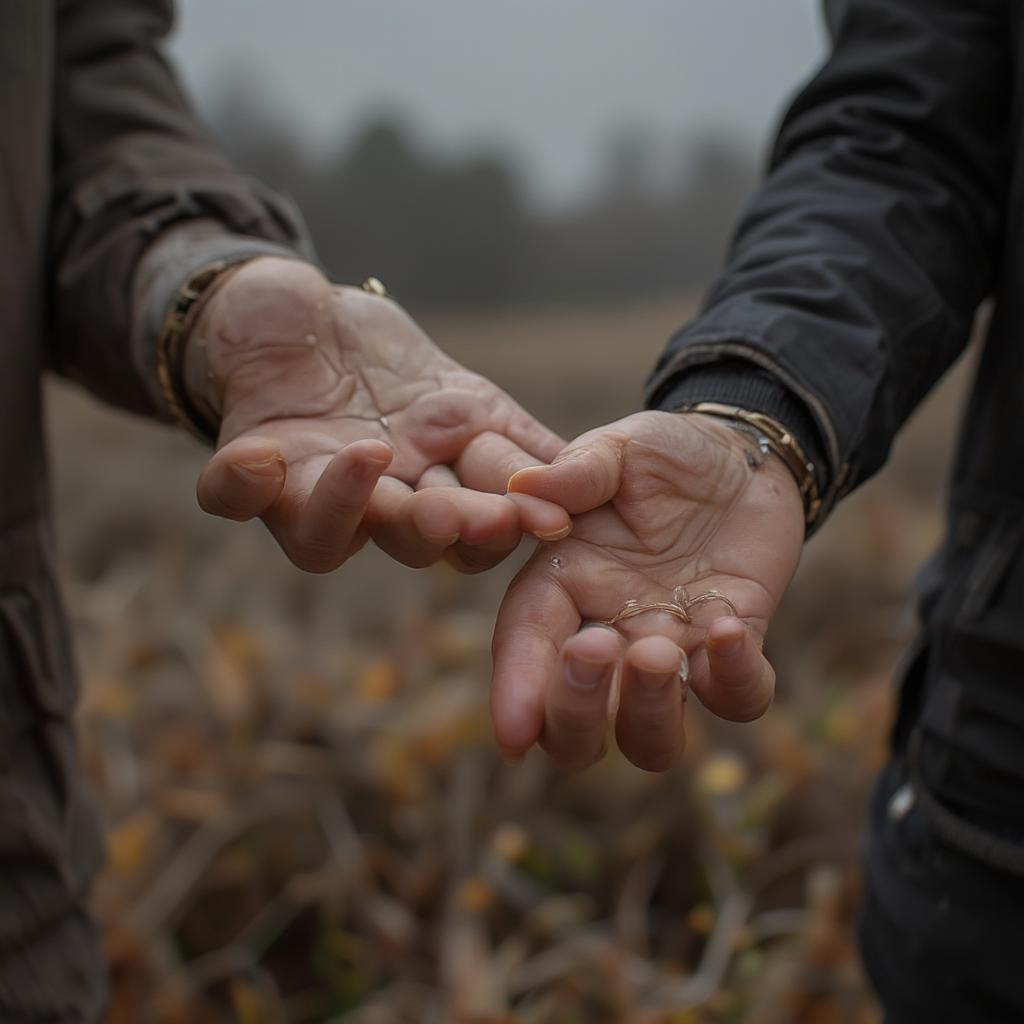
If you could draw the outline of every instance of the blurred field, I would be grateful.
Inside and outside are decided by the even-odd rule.
[[[964,374],[959,372],[914,420],[887,471],[847,503],[811,546],[768,643],[780,677],[780,698],[764,721],[749,727],[724,726],[690,706],[687,763],[664,777],[645,776],[614,755],[581,777],[562,777],[535,754],[520,769],[505,768],[493,753],[487,717],[490,627],[500,594],[515,565],[469,581],[443,569],[413,573],[367,550],[335,576],[314,579],[290,568],[258,525],[215,522],[194,508],[193,486],[203,453],[186,437],[103,410],[64,385],[50,389],[51,434],[63,569],[85,683],[80,719],[83,754],[109,826],[109,861],[96,895],[115,975],[114,1023],[261,1022],[632,1024],[715,1022],[838,1024],[877,1021],[851,946],[861,813],[872,775],[883,757],[893,667],[913,628],[909,591],[912,572],[939,536],[941,487]],[[494,378],[566,437],[637,408],[643,376],[687,306],[667,303],[501,317],[434,317],[427,325],[448,352]]]

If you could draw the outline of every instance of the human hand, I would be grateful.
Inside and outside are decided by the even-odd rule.
[[[611,715],[619,748],[635,765],[650,770],[667,770],[682,750],[685,689],[678,674],[684,651],[689,660],[689,686],[714,714],[742,722],[762,715],[773,697],[774,672],[760,649],[770,619],[796,567],[804,538],[804,512],[798,489],[788,469],[774,455],[761,458],[752,441],[717,419],[693,414],[643,412],[580,436],[549,465],[522,470],[510,482],[510,489],[561,504],[575,517],[572,537],[540,545],[508,589],[495,626],[492,710],[498,742],[508,758],[516,761],[537,741],[562,767],[580,770],[603,756]],[[685,585],[691,599],[713,590],[726,597],[737,613],[716,599],[693,605],[690,624],[664,611],[646,611],[609,627],[580,629],[582,624],[612,619],[628,601],[672,603],[675,587]]]
[[[184,375],[191,394],[221,413],[219,448],[199,477],[198,498],[205,511],[238,521],[260,516],[296,566],[316,573],[334,570],[370,538],[389,554],[408,565],[423,566],[445,557],[463,571],[478,571],[497,563],[516,547],[524,531],[545,539],[563,536],[571,529],[566,511],[540,498],[505,494],[508,478],[521,467],[548,462],[564,444],[493,384],[448,358],[394,301],[353,288],[333,286],[309,263],[262,257],[235,270],[202,308],[189,337]]]

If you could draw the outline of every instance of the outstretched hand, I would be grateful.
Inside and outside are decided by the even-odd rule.
[[[525,495],[504,495],[509,477],[523,467],[548,462],[564,444],[496,386],[448,358],[394,301],[353,288],[333,286],[309,263],[263,257],[242,266],[209,299],[190,334],[186,362],[189,390],[221,413],[218,449],[197,483],[200,503],[208,512],[240,521],[260,516],[295,564],[314,573],[334,570],[370,538],[393,557],[411,566],[424,566],[444,557],[464,571],[478,571],[497,563],[517,546],[524,531],[543,539],[564,536],[570,529],[569,515],[554,503]]]
[[[775,456],[759,457],[753,442],[719,420],[698,415],[646,411],[580,436],[549,465],[524,469],[512,478],[509,490],[563,505],[575,518],[572,537],[539,546],[508,590],[495,627],[492,709],[499,746],[514,761],[538,741],[555,761],[572,770],[586,767],[603,755],[611,715],[618,746],[633,763],[648,770],[668,769],[682,749],[685,687],[679,669],[687,657],[689,685],[708,709],[729,720],[746,721],[762,715],[773,697],[774,673],[761,648],[768,623],[797,565],[804,536],[803,506],[789,470]],[[691,608],[692,623],[657,609],[622,619],[614,626],[580,627],[610,621],[628,601],[670,604],[679,585],[693,598],[710,591],[721,593],[736,610],[713,598]]]

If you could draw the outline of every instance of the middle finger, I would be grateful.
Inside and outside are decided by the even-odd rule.
[[[583,630],[568,639],[562,649],[558,673],[546,690],[544,728],[541,744],[554,761],[570,770],[582,770],[601,758],[606,748],[608,725],[608,709],[622,648],[621,637],[613,630],[602,627],[592,627]]]
[[[681,672],[685,656],[677,645],[664,636],[653,635],[642,638],[629,647],[623,659],[622,684],[616,724],[616,737],[620,750],[634,764],[647,771],[664,771],[672,766],[684,746],[683,721],[683,704],[686,684]]]

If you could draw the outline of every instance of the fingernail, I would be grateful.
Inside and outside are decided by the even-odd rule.
[[[510,752],[502,752],[502,759],[505,765],[510,768],[517,768],[525,761],[525,753],[514,754]]]
[[[569,681],[580,689],[591,690],[596,688],[609,679],[613,666],[604,662],[593,662],[575,658],[568,658],[566,662],[566,674]]]
[[[242,464],[235,464],[233,468],[241,475],[251,478],[261,480],[278,475],[285,462],[279,456],[270,459]]]
[[[571,522],[559,530],[554,532],[547,532],[535,531],[534,535],[540,540],[549,542],[559,540],[564,538],[570,534],[572,530]]]
[[[506,493],[513,491],[514,489],[513,485],[515,481],[525,475],[546,467],[540,466],[534,467],[527,467],[515,472],[509,477],[506,488]]]
[[[713,638],[709,638],[710,645],[714,653],[718,656],[727,658],[737,655],[743,648],[743,637],[729,637],[721,640],[716,640]]]

